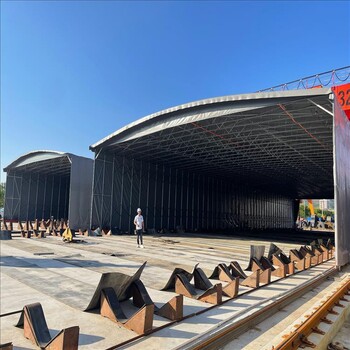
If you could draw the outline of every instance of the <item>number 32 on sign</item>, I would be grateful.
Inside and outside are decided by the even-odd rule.
[[[346,84],[334,87],[333,90],[338,100],[338,101],[342,108],[345,112],[349,120],[350,120],[350,83],[348,84]]]

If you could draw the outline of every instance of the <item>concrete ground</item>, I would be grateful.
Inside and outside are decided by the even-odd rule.
[[[336,335],[332,340],[332,343],[338,346],[342,349],[350,349],[350,335],[349,337],[350,329],[350,314],[348,314],[346,319],[343,325],[339,331]]]
[[[236,260],[245,268],[249,260],[250,245],[265,245],[267,254],[270,242],[266,240],[255,240],[221,236],[204,236],[168,235],[166,236],[145,236],[145,249],[137,248],[135,236],[84,237],[84,243],[63,243],[61,238],[49,237],[42,239],[26,239],[17,237],[8,241],[1,241],[1,300],[0,311],[1,315],[22,309],[25,304],[38,302],[42,304],[50,331],[53,335],[63,328],[76,325],[80,326],[79,349],[105,349],[134,338],[137,334],[118,325],[96,313],[83,312],[89,303],[102,273],[107,272],[121,272],[132,275],[145,260],[147,264],[141,278],[153,300],[159,306],[171,299],[174,293],[159,291],[165,285],[174,267],[181,267],[191,271],[196,262],[209,275],[218,263]],[[233,317],[242,317],[245,312],[260,309],[264,304],[322,273],[333,264],[333,260],[306,271],[244,295],[217,307],[192,299],[184,298],[184,315],[190,315],[209,307],[208,311],[173,324],[148,336],[128,344],[123,348],[148,349],[170,349],[178,347],[195,337],[206,332]],[[20,314],[0,317],[1,327],[1,343],[12,341],[16,349],[30,349],[35,348],[31,342],[24,338],[22,329],[14,327]],[[171,321],[155,315],[153,328],[165,325]],[[300,246],[296,244],[274,242],[287,253],[291,249]],[[130,302],[125,302],[122,306],[128,317],[136,310]],[[250,289],[246,287],[240,287],[240,293]]]

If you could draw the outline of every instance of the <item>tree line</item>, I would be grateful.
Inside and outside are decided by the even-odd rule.
[[[2,208],[4,207],[5,195],[5,183],[0,183],[0,207]]]
[[[299,209],[299,216],[304,218],[312,216],[311,215],[310,209],[308,205],[300,204]],[[326,216],[324,217],[330,216],[334,216],[334,210],[327,209],[323,209],[323,211],[319,208],[315,208],[314,210],[316,215],[319,217]]]

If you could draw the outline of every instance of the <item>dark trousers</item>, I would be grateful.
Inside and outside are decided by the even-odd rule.
[[[140,244],[143,245],[143,242],[142,229],[138,230],[136,230],[137,238],[137,244],[140,245]]]

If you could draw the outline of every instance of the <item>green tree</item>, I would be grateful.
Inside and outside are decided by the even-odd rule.
[[[332,216],[330,217],[334,216],[334,212],[333,210],[325,209],[322,211],[322,209],[317,208],[316,210],[315,208],[315,212],[318,217],[322,217],[323,216],[327,218],[327,216]]]
[[[299,209],[299,216],[305,218],[311,215],[309,207],[304,205],[305,204],[300,204]]]
[[[5,183],[0,183],[0,207],[2,208],[4,207],[5,195]]]
[[[310,217],[311,215],[310,209],[308,204],[306,204],[306,205],[302,202],[299,207],[299,216],[305,218]],[[325,216],[323,217],[332,216],[330,217],[334,216],[334,210],[326,209],[323,210],[319,208],[315,208],[314,210],[316,215],[319,217]]]

